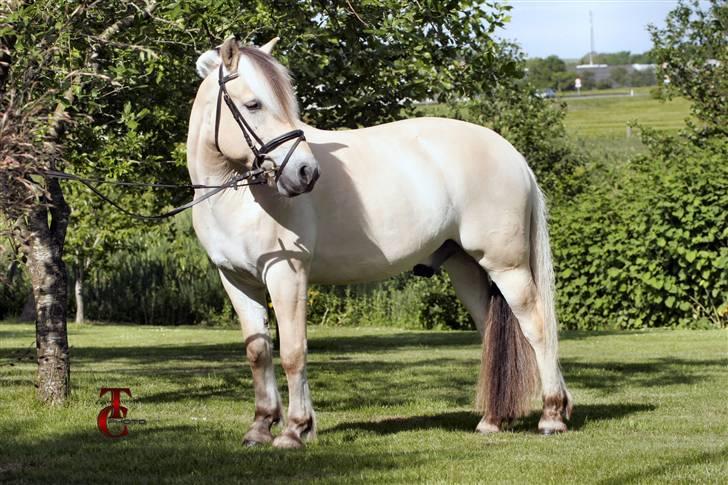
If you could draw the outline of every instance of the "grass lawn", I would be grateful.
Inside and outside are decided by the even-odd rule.
[[[582,92],[582,97],[578,97],[573,93],[553,101],[567,104],[567,114],[565,120],[565,127],[573,142],[596,156],[616,159],[622,161],[642,152],[645,148],[640,139],[639,130],[633,129],[632,136],[627,138],[627,124],[632,121],[637,121],[646,126],[662,130],[677,131],[685,126],[685,119],[689,117],[690,102],[683,98],[677,98],[665,103],[650,96],[651,87],[634,88],[635,96],[626,96],[629,92],[628,88],[586,91]],[[419,105],[418,110],[421,115],[449,117],[453,115],[451,108],[444,104]]]
[[[616,97],[570,98],[562,100],[567,103],[568,109],[565,124],[568,131],[575,136],[589,139],[600,138],[610,138],[617,141],[631,141],[626,139],[626,126],[631,121],[637,121],[646,126],[658,129],[676,131],[685,126],[685,120],[689,115],[690,102],[682,98],[677,98],[667,102],[654,99],[650,96],[640,93],[641,95]],[[638,140],[638,133],[635,129],[632,137]]]
[[[61,409],[44,409],[33,399],[33,327],[0,322],[0,482],[54,483],[129,482],[162,483],[290,482],[311,481],[326,483],[434,482],[587,483],[726,483],[728,479],[728,331],[655,331],[612,333],[566,333],[562,339],[562,364],[577,405],[569,433],[548,438],[536,434],[537,413],[517,423],[507,432],[488,437],[473,433],[479,418],[471,412],[479,359],[478,336],[471,332],[422,332],[387,329],[310,328],[310,380],[319,422],[319,441],[298,452],[240,446],[253,412],[251,381],[238,331],[184,327],[164,327],[71,325],[73,397]],[[145,418],[148,424],[131,426],[128,438],[114,440],[103,437],[96,428],[95,418],[109,398],[97,399],[100,387],[130,387],[134,398],[121,399],[133,419]]]

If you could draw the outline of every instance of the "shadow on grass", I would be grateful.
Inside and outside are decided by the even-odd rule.
[[[235,483],[278,483],[292,480],[306,482],[315,479],[341,483],[355,480],[367,471],[387,470],[400,466],[407,460],[417,460],[417,452],[403,453],[395,457],[385,451],[380,452],[313,446],[303,451],[277,450],[270,447],[244,448],[240,438],[227,434],[220,435],[222,430],[213,426],[201,427],[182,425],[151,425],[131,427],[127,438],[111,439],[101,435],[92,423],[81,431],[29,437],[18,427],[3,424],[0,434],[0,482],[5,483]]]
[[[728,446],[717,451],[702,453],[693,456],[676,459],[672,459],[666,460],[659,465],[631,472],[620,474],[599,482],[600,485],[620,485],[626,483],[630,483],[641,482],[645,480],[658,483],[664,480],[665,483],[676,481],[682,481],[672,476],[676,472],[684,472],[684,468],[690,466],[712,464],[718,465],[728,461]],[[716,477],[716,484],[720,481],[720,477]]]
[[[349,423],[342,423],[332,428],[320,432],[323,434],[344,431],[361,430],[383,435],[395,434],[401,432],[434,429],[440,429],[448,431],[460,431],[473,432],[480,419],[476,413],[462,411],[430,415],[390,418],[374,421],[365,421]],[[646,404],[622,404],[591,404],[578,406],[573,417],[568,423],[569,429],[573,431],[578,431],[590,422],[620,419],[631,414],[655,410],[655,406]],[[517,432],[536,432],[541,412],[533,412],[528,416],[518,420],[506,429]]]
[[[658,387],[673,385],[687,385],[694,384],[708,378],[707,372],[719,371],[728,365],[728,359],[684,359],[672,357],[667,357],[648,362],[627,363],[619,362],[585,362],[568,359],[562,359],[561,363],[567,383],[581,387],[597,389],[607,392],[611,392],[627,386]]]

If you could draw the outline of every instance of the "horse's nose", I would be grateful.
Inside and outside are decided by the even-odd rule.
[[[308,164],[302,164],[299,170],[299,174],[300,180],[302,185],[308,187],[312,186],[314,182],[315,183],[319,176],[319,172],[317,167],[312,166]]]

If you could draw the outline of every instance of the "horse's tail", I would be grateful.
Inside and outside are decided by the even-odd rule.
[[[530,264],[534,282],[535,282],[543,310],[544,325],[543,331],[545,354],[545,365],[554,368],[558,368],[558,324],[555,308],[555,281],[548,230],[548,211],[544,194],[540,189],[532,171],[531,176],[534,186],[530,233],[531,242]],[[566,418],[570,419],[573,406],[573,400],[562,378],[560,384],[563,397],[564,414]]]
[[[539,382],[538,373],[533,350],[523,334],[516,318],[497,286],[491,282],[491,292],[482,351],[481,368],[478,388],[477,405],[489,423],[499,426],[504,421],[510,421],[526,414],[530,408],[530,402]]]

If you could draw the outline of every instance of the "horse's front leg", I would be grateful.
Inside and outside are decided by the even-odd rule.
[[[281,420],[282,414],[281,402],[276,383],[272,358],[272,345],[267,324],[267,313],[265,305],[265,289],[260,286],[253,286],[240,282],[234,274],[221,271],[221,278],[225,289],[240,320],[246,347],[246,355],[251,368],[255,395],[255,414],[254,421],[244,437],[244,445],[249,446],[272,442],[271,426]]]
[[[303,440],[315,438],[316,427],[314,410],[312,405],[306,371],[307,344],[306,335],[306,307],[307,275],[302,265],[289,266],[289,262],[276,264],[268,270],[266,281],[276,315],[280,334],[280,352],[281,364],[286,374],[289,392],[289,405],[286,429],[273,442],[274,446],[281,448],[298,448],[303,446]]]

